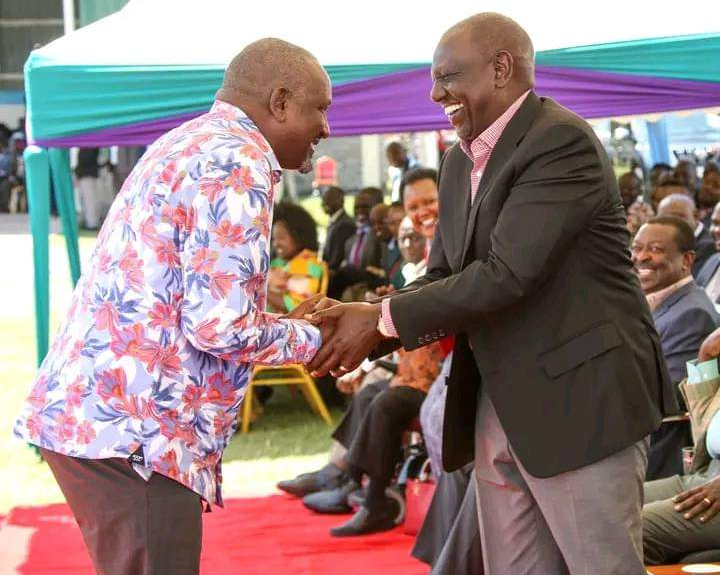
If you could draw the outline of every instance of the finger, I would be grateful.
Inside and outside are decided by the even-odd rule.
[[[332,353],[319,364],[312,373],[313,377],[322,376],[333,371],[336,371],[340,365],[343,357],[337,349],[333,349]]]
[[[319,303],[315,306],[314,311],[321,311],[335,306],[341,303],[340,301],[331,298],[323,297]]]
[[[716,515],[720,512],[720,501],[715,501],[703,514],[700,518],[700,522],[706,522],[712,519]]]
[[[308,370],[313,374],[333,353],[332,342],[331,343],[332,337],[330,337],[321,347],[311,362],[307,366]]]
[[[695,494],[675,506],[675,510],[679,512],[684,512],[697,506],[703,499],[703,494]]]
[[[340,304],[321,310],[316,310],[312,313],[305,317],[312,323],[320,323],[329,319],[336,319],[341,316],[344,312],[344,304]]]
[[[696,516],[700,515],[708,509],[708,505],[702,498],[699,502],[686,512],[682,515],[686,520],[690,520],[696,517]]]
[[[677,495],[673,498],[673,502],[677,504],[682,502],[695,495],[701,492],[701,488],[695,488],[688,490]]]

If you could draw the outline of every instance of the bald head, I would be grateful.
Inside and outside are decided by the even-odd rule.
[[[507,52],[512,56],[514,67],[513,77],[528,89],[534,85],[534,50],[531,39],[525,30],[514,20],[501,14],[492,12],[486,12],[474,15],[456,24],[445,33],[443,39],[451,37],[460,37],[469,42],[477,52],[486,58],[490,58],[498,52]]]
[[[215,97],[241,109],[255,124],[268,141],[282,168],[309,172],[312,168],[311,160],[315,147],[320,140],[329,136],[329,129],[326,114],[331,102],[331,87],[328,75],[314,56],[303,48],[276,38],[265,38],[250,44],[233,59],[226,70],[223,84]]]
[[[460,138],[468,143],[472,141],[498,118],[523,94],[534,86],[534,50],[528,34],[512,19],[497,13],[480,13],[456,24],[443,35],[434,53],[432,68],[433,86],[430,99],[441,105]]]
[[[227,96],[231,98],[268,98],[275,88],[282,87],[292,91],[303,90],[312,80],[325,73],[313,55],[303,48],[277,38],[264,38],[248,45],[232,59],[225,72],[224,79],[219,95]]]
[[[664,198],[658,205],[658,216],[673,216],[682,219],[688,223],[694,231],[697,226],[697,211],[695,203],[688,195],[675,193]]]

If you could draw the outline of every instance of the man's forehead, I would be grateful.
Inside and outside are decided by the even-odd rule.
[[[675,236],[675,228],[670,225],[655,223],[648,223],[643,226],[637,234],[634,241],[643,241],[647,243],[656,243],[667,244],[672,243]]]

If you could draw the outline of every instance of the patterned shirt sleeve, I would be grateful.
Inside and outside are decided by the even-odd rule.
[[[223,162],[219,157],[203,158],[195,170],[191,169],[185,179],[186,201],[190,204],[181,254],[184,288],[181,324],[183,332],[194,347],[227,360],[240,363],[249,362],[272,365],[310,362],[321,344],[319,330],[304,321],[283,319],[265,311],[267,274],[269,265],[269,230],[272,217],[272,182],[266,159],[251,146],[246,145]]]

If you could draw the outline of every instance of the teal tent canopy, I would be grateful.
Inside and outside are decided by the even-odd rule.
[[[209,109],[228,60],[246,44],[263,36],[278,36],[305,46],[318,57],[333,81],[333,104],[329,116],[334,135],[430,130],[449,127],[440,109],[429,101],[431,52],[445,29],[477,9],[474,4],[462,1],[443,7],[430,17],[402,4],[398,6],[372,0],[350,17],[328,0],[314,2],[311,9],[304,3],[279,0],[272,12],[235,0],[132,0],[122,10],[32,52],[25,67],[29,145],[26,155],[35,265],[37,352],[39,360],[47,353],[49,316],[48,254],[49,188],[52,177],[67,244],[73,280],[77,281],[80,271],[71,179],[66,148],[146,144],[165,131]],[[659,33],[675,30],[689,34],[624,41],[617,40],[635,36],[633,28],[597,26],[595,20],[610,6],[573,8],[556,28],[551,28],[546,6],[528,7],[527,3],[507,1],[483,5],[515,17],[529,32],[539,50],[536,55],[538,93],[552,97],[589,119],[720,107],[720,33],[707,33],[698,15],[653,21],[652,30]],[[557,47],[572,39],[598,43],[572,48]]]

